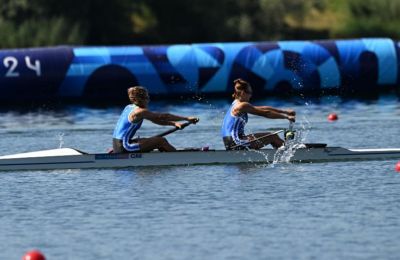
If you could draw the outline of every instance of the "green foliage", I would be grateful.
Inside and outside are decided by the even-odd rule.
[[[131,29],[130,15],[132,10],[130,1],[124,0],[116,0],[112,1],[100,0],[84,0],[74,3],[70,1],[62,0],[0,0],[0,48],[43,46],[66,44],[121,44],[121,42],[128,41],[132,34]]]
[[[76,44],[83,43],[82,38],[82,33],[80,30],[79,25],[66,22],[63,18],[51,18],[53,19],[27,20],[18,25],[18,26],[10,22],[0,22],[0,44],[2,48],[28,47],[70,44]]]
[[[350,14],[345,24],[340,29],[337,34],[346,37],[385,37],[400,38],[400,0],[353,0],[347,3]]]
[[[79,1],[63,0],[0,0],[0,48],[5,48],[62,45],[108,45],[139,44],[159,44],[230,41],[257,41],[338,37],[386,37],[399,38],[400,18],[400,0],[216,0],[171,0],[167,1],[155,0],[83,0]]]
[[[148,30],[142,30],[135,36],[145,42],[172,43],[199,42],[229,40],[236,40],[235,35],[233,30],[227,26],[231,14],[239,12],[236,0],[194,0],[190,1],[184,0],[165,1],[153,0],[142,0],[136,2],[135,18],[141,22],[136,22],[133,27],[148,28]]]

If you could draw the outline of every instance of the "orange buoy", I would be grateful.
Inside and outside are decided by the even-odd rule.
[[[397,163],[395,167],[395,170],[398,172],[400,172],[400,161],[398,162]]]
[[[332,113],[328,115],[328,120],[330,121],[334,121],[338,120],[338,117],[336,113]]]
[[[45,256],[39,251],[37,250],[33,250],[28,252],[23,256],[22,260],[45,260]]]

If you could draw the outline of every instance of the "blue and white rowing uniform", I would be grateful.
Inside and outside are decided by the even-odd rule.
[[[138,121],[134,122],[129,121],[129,114],[139,108],[139,107],[133,104],[130,104],[125,107],[120,116],[116,126],[113,133],[113,149],[115,153],[128,152],[136,152],[140,150],[139,143],[130,143],[130,140],[134,138],[136,131],[142,126],[143,119]]]
[[[247,113],[242,113],[237,116],[232,116],[232,110],[238,100],[235,100],[227,112],[224,118],[221,130],[221,133],[225,147],[228,150],[233,149],[232,146],[239,145],[237,149],[241,149],[245,148],[249,145],[248,141],[245,137],[244,128],[248,121],[248,117]]]

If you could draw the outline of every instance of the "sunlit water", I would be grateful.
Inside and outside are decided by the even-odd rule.
[[[400,174],[393,171],[397,160],[304,164],[277,163],[263,164],[132,168],[128,169],[0,172],[0,259],[20,259],[27,250],[38,248],[50,259],[397,259],[400,255]],[[267,100],[258,104],[295,108],[298,114],[295,127],[302,130],[302,141],[322,143],[349,148],[378,148],[400,147],[400,103],[396,97],[386,97],[372,102],[343,102],[328,98],[320,103]],[[53,111],[43,109],[32,111],[0,111],[0,155],[61,147],[72,147],[88,152],[105,152],[111,145],[111,133],[122,108],[118,107],[97,109],[77,106],[73,106]],[[219,134],[221,121],[229,104],[225,101],[212,100],[201,103],[152,103],[155,110],[200,117],[200,123],[168,136],[169,141],[178,147],[197,147],[224,148]],[[286,121],[250,117],[248,133],[289,127]],[[145,123],[139,134],[144,137],[162,132],[169,128]],[[337,122],[328,122],[326,118],[331,111],[340,115]]]

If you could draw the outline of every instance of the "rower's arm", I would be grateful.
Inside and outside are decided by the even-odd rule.
[[[157,122],[164,121],[177,121],[188,120],[188,118],[174,115],[166,113],[161,113],[149,111],[148,109],[141,108],[143,109],[138,109],[138,110],[131,114],[133,118],[143,119],[147,119],[151,121]]]
[[[247,102],[243,102],[236,108],[238,112],[243,112],[272,119],[286,119],[293,122],[295,121],[295,117],[291,115],[288,115],[284,113],[280,113],[275,110],[266,109],[262,107],[254,106]]]
[[[175,122],[178,121],[186,121],[194,123],[198,123],[198,118],[192,117],[186,117],[165,113],[152,112],[147,109],[141,109],[136,112],[136,116],[138,116],[141,118],[147,119],[153,122],[154,123],[161,125],[170,125],[180,127],[177,125],[181,125],[182,124]]]
[[[168,121],[157,119],[148,119],[152,122],[159,125],[164,125],[162,126],[167,125],[176,126],[176,123],[178,122],[172,121]]]
[[[272,111],[278,113],[285,114],[291,116],[295,116],[296,114],[296,112],[295,111],[291,109],[283,110],[279,109],[269,106],[258,106],[256,107],[266,111]]]

